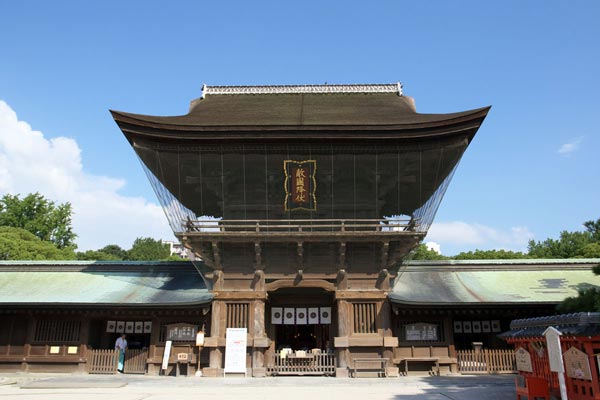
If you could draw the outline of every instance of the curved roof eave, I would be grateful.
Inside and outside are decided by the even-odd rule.
[[[307,123],[285,124],[201,124],[193,121],[190,114],[175,116],[152,116],[125,112],[114,110],[109,110],[116,122],[142,127],[158,129],[169,131],[189,131],[193,132],[275,130],[349,130],[378,129],[387,130],[431,128],[449,125],[485,117],[492,106],[487,106],[462,112],[443,114],[408,114],[398,119],[393,123],[361,123],[333,124],[321,123],[317,124]]]

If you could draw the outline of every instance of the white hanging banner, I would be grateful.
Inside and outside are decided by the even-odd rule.
[[[308,324],[318,324],[319,322],[319,309],[316,307],[310,307],[312,308],[308,308]]]
[[[145,321],[144,324],[144,333],[151,333],[152,331],[152,321]]]
[[[300,325],[304,325],[307,324],[307,309],[305,308],[296,308],[296,324]]]
[[[125,322],[123,321],[117,321],[116,324],[116,332],[120,334],[125,332]]]
[[[274,324],[282,324],[283,322],[283,309],[280,307],[273,307],[271,310],[271,323]]]
[[[284,324],[289,324],[287,325],[294,324],[295,320],[295,309],[293,308],[286,308],[288,307],[284,308]]]
[[[134,322],[132,321],[127,321],[125,325],[125,333],[133,333],[134,331]]]
[[[246,374],[247,334],[247,328],[227,328],[226,335],[225,362],[224,373],[242,373]]]
[[[320,310],[320,323],[323,324],[331,324],[331,307],[321,307]]]
[[[110,333],[114,333],[116,328],[116,322],[114,321],[107,321],[107,327],[106,332]]]
[[[481,328],[481,321],[472,321],[472,329],[473,333],[481,333],[482,329]]]
[[[137,321],[135,322],[134,331],[136,333],[143,333],[143,321]]]

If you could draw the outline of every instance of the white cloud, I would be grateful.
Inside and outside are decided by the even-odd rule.
[[[439,254],[441,254],[441,245],[438,243],[431,241],[425,243],[426,247],[430,250],[432,250]]]
[[[70,202],[73,207],[73,227],[78,236],[77,242],[80,250],[96,249],[108,244],[117,244],[125,248],[129,248],[137,236],[148,236],[160,239],[172,239],[173,236],[161,207],[140,197],[129,197],[121,195],[119,191],[126,183],[123,179],[89,174],[84,172],[80,149],[75,140],[65,137],[46,139],[42,132],[32,130],[31,126],[23,121],[19,121],[16,114],[5,101],[0,100],[0,196],[8,193],[25,195],[34,192],[39,192],[47,198],[59,203]]]
[[[564,144],[559,148],[558,153],[562,155],[569,155],[578,149],[582,141],[582,138],[576,138],[572,141]]]
[[[502,230],[479,224],[472,224],[460,221],[453,221],[451,222],[443,222],[433,223],[429,230],[426,240],[438,243],[446,248],[452,249],[456,252],[473,250],[478,249],[501,249],[517,251],[525,251],[528,241],[534,237],[527,227],[521,226],[512,227],[508,230]]]

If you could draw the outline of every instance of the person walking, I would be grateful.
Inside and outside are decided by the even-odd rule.
[[[121,333],[120,337],[116,339],[115,346],[115,350],[119,350],[118,367],[118,372],[123,373],[124,371],[124,366],[125,352],[127,348],[127,344],[126,335],[125,333]]]

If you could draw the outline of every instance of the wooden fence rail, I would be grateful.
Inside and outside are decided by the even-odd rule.
[[[118,350],[110,350],[90,350],[88,353],[88,374],[117,374],[118,356]]]
[[[457,355],[459,371],[464,374],[494,374],[513,373],[517,372],[516,367],[515,354],[514,350],[491,350],[485,349],[480,351],[470,350],[461,350],[457,351]]]
[[[146,363],[148,356],[148,351],[144,349],[137,349],[135,350],[128,350],[125,354],[124,373],[135,374],[146,374]]]
[[[116,374],[117,372],[119,353],[117,350],[101,350],[96,349],[88,351],[88,374]],[[146,363],[148,356],[147,350],[135,350],[127,350],[125,354],[124,373],[135,374],[146,374]]]
[[[268,366],[268,373],[271,375],[335,375],[335,354],[323,353],[321,354],[310,354],[305,357],[295,357],[293,356],[281,357],[279,353],[274,356],[273,364]]]

